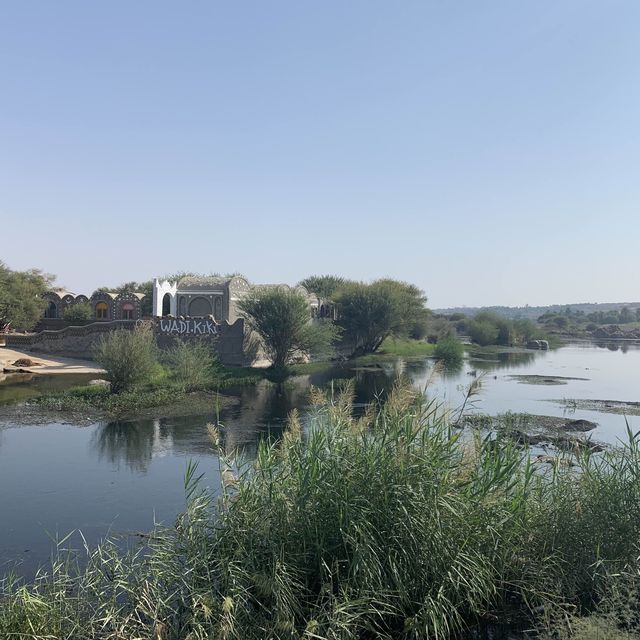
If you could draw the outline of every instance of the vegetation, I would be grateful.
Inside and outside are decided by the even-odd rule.
[[[82,303],[76,303],[65,308],[63,312],[63,317],[65,321],[72,323],[85,323],[90,322],[93,318],[93,311],[90,303],[86,302]]]
[[[438,342],[435,346],[434,355],[436,359],[442,362],[447,366],[457,366],[462,363],[464,354],[464,348],[461,342],[456,337],[449,337]]]
[[[84,569],[62,551],[30,586],[8,576],[0,585],[0,636],[23,638],[137,638],[148,640],[302,638],[452,638],[489,629],[502,621],[545,627],[557,637],[568,618],[575,630],[622,627],[616,639],[639,629],[634,605],[610,615],[616,595],[637,603],[639,588],[640,490],[640,444],[633,434],[624,448],[578,457],[579,474],[558,460],[549,473],[536,470],[527,455],[508,442],[486,438],[461,438],[459,429],[451,429],[433,405],[403,385],[397,385],[384,405],[353,419],[351,389],[334,398],[315,391],[312,424],[306,435],[295,412],[281,444],[261,443],[254,465],[246,465],[225,450],[222,432],[210,425],[212,444],[219,451],[221,486],[218,501],[198,487],[196,467],[188,466],[185,483],[189,506],[173,530],[157,530],[145,541],[145,549],[126,554],[110,541],[88,552]]]
[[[321,276],[309,276],[299,283],[310,292],[317,294],[321,298],[327,300],[332,300],[349,281],[339,276],[331,275],[325,275]]]
[[[417,340],[410,338],[399,338],[389,337],[384,340],[377,353],[386,356],[413,357],[425,357],[434,355],[435,346],[422,340]]]
[[[53,277],[38,270],[34,269],[26,271],[13,271],[0,261],[0,331],[11,329],[22,331],[27,331],[32,329],[40,319],[47,305],[44,295],[50,287]]]
[[[534,322],[528,319],[521,319],[511,320],[491,312],[480,312],[465,324],[472,341],[481,346],[495,345],[510,346],[525,345],[530,339],[544,339],[545,335]]]
[[[171,377],[181,389],[188,392],[203,389],[210,385],[213,379],[219,378],[220,369],[215,352],[208,342],[196,340],[178,340],[174,346],[167,351],[163,359]]]
[[[343,329],[344,342],[349,348],[354,357],[377,351],[387,337],[406,338],[423,338],[430,313],[425,307],[426,299],[423,292],[413,285],[389,279],[375,281],[371,284],[361,283],[348,283],[340,290],[337,296],[339,324]]]
[[[239,306],[246,319],[249,326],[258,333],[262,340],[267,355],[271,361],[273,369],[282,370],[289,364],[307,354],[325,356],[329,354],[333,344],[338,336],[338,330],[332,322],[320,320],[311,322],[307,301],[301,293],[285,288],[272,287],[254,289],[240,301]]]
[[[130,390],[135,386],[149,381],[158,367],[153,330],[151,326],[145,324],[137,326],[134,330],[120,329],[109,333],[102,337],[95,351],[95,359],[106,372],[106,378],[110,383],[111,392],[115,394]]]

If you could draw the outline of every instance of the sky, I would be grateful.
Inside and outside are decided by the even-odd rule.
[[[244,273],[252,282],[296,282],[311,274],[333,273],[360,280],[391,277],[416,283],[427,293],[430,307],[541,304],[640,300],[640,3],[636,0],[400,0],[290,0],[222,2],[0,0],[0,259],[14,269],[41,268],[76,293],[180,271]]]

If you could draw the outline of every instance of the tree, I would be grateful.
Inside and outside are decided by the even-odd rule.
[[[487,319],[482,319],[474,318],[469,322],[468,329],[470,338],[475,343],[484,346],[496,344],[498,336],[498,330],[497,326]]]
[[[15,329],[24,331],[31,330],[42,316],[47,304],[44,294],[50,289],[53,277],[38,270],[34,269],[26,271],[13,271],[0,261],[0,327],[9,326]]]
[[[63,316],[64,320],[71,323],[76,322],[85,323],[93,319],[93,311],[90,303],[86,302],[78,303],[69,306],[64,309]]]
[[[317,294],[320,298],[327,299],[333,299],[339,291],[347,282],[345,279],[339,276],[331,275],[324,275],[320,276],[310,276],[301,281],[300,284],[310,292]]]
[[[240,301],[239,306],[250,328],[257,332],[261,338],[266,352],[272,363],[273,369],[283,369],[298,355],[305,354],[316,355],[325,354],[329,351],[338,334],[337,329],[332,322],[324,320],[311,321],[310,312],[307,301],[301,293],[286,288],[274,287],[272,288],[254,288]]]
[[[102,337],[97,346],[95,353],[95,359],[106,371],[106,376],[111,384],[111,393],[118,393],[129,390],[140,383],[148,382],[157,366],[156,347],[152,326],[144,323],[133,330],[120,329],[109,333]]]
[[[363,283],[351,283],[344,286],[337,298],[338,306],[339,324],[343,328],[345,342],[349,344],[353,355],[358,355],[375,352],[387,337],[409,337],[423,331],[429,316],[429,310],[425,307],[426,299],[423,292],[412,284],[389,279],[382,279],[369,284]]]

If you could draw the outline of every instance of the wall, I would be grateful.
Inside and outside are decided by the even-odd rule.
[[[135,321],[114,321],[110,322],[97,322],[81,326],[73,326],[58,330],[47,330],[32,334],[6,334],[6,347],[15,349],[81,358],[92,358],[95,344],[104,334],[119,328],[131,329],[135,327]]]
[[[189,340],[208,340],[213,344],[222,363],[231,366],[248,366],[261,357],[257,342],[254,337],[246,334],[244,320],[240,319],[231,325],[225,322],[219,324],[209,319],[198,318],[182,320],[165,318],[153,320],[158,346],[162,349],[170,348],[178,339]],[[107,332],[122,328],[131,330],[136,326],[136,321],[114,321],[110,322],[97,322],[79,327],[69,327],[58,330],[47,330],[32,334],[6,334],[6,347],[20,350],[53,354],[81,358],[92,358],[96,342]]]

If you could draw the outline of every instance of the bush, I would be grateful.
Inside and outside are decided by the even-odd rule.
[[[498,329],[496,325],[487,320],[482,320],[474,319],[469,322],[468,326],[469,336],[473,342],[481,346],[486,346],[496,344],[498,337]]]
[[[213,382],[219,370],[219,366],[215,352],[209,343],[197,340],[185,341],[181,340],[165,353],[164,360],[171,376],[184,391],[192,391],[202,389]]]
[[[435,345],[434,355],[437,360],[442,361],[445,365],[452,366],[458,365],[462,363],[464,351],[462,343],[457,338],[450,337],[442,340]]]
[[[63,317],[65,321],[72,323],[78,322],[83,323],[90,322],[93,318],[93,311],[91,305],[87,301],[82,303],[77,303],[66,307],[63,312]]]
[[[106,371],[106,378],[111,384],[111,392],[116,394],[130,389],[136,385],[148,382],[157,371],[158,364],[156,354],[156,348],[153,331],[150,325],[144,324],[138,326],[133,330],[120,329],[107,334],[99,341],[95,354],[95,359]]]

